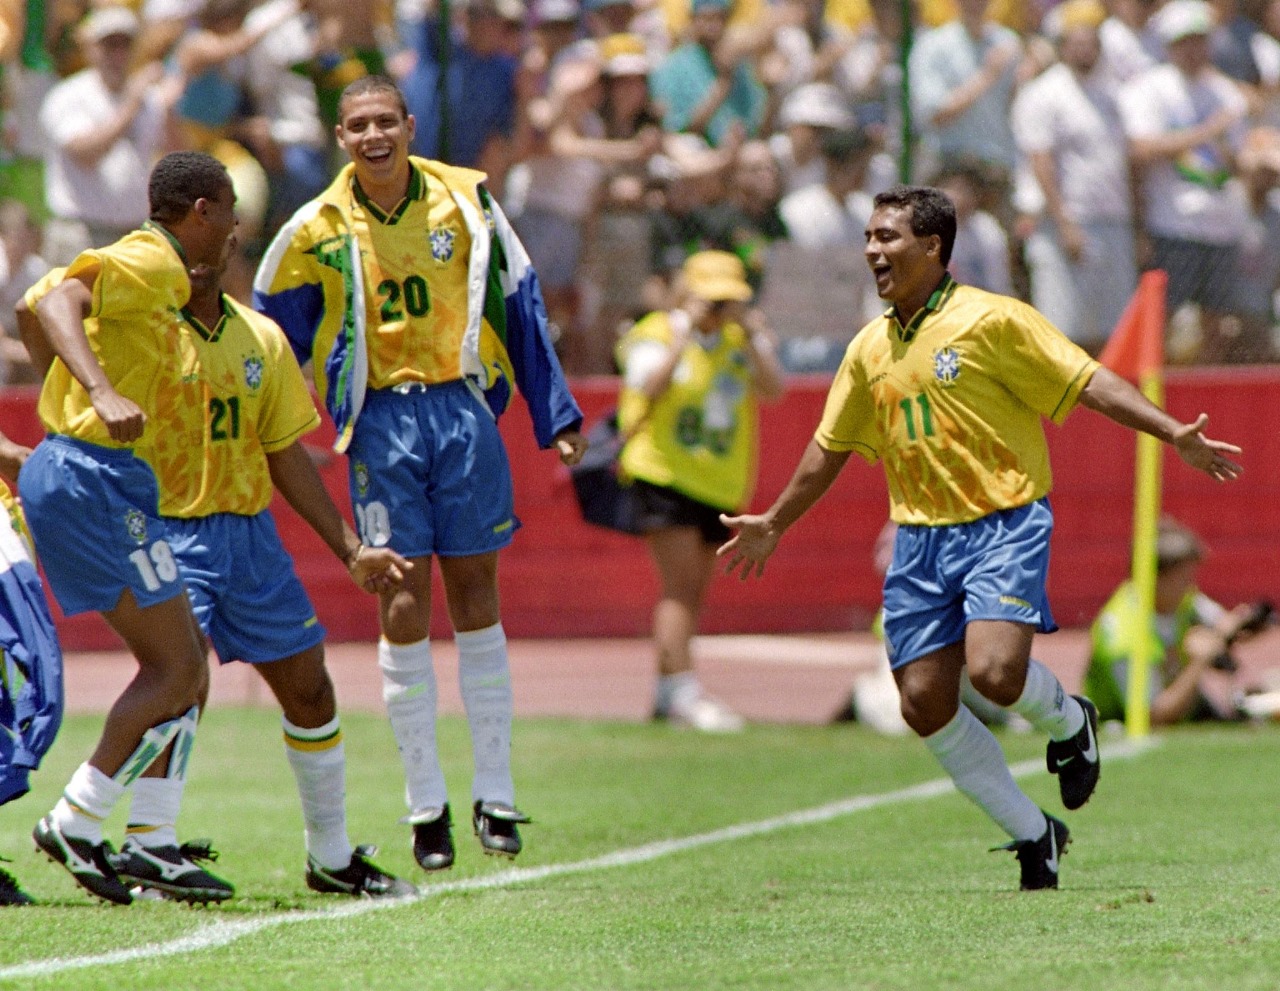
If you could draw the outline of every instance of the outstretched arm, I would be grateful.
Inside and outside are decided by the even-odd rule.
[[[727,558],[726,571],[730,573],[740,569],[740,579],[750,578],[753,571],[757,577],[763,574],[765,562],[775,549],[783,533],[818,501],[834,481],[850,456],[850,452],[831,452],[811,440],[787,486],[775,502],[764,514],[735,516],[721,515],[721,521],[738,532],[716,551],[718,556]]]
[[[389,548],[384,547],[374,548],[363,544],[334,504],[309,455],[300,443],[295,442],[284,449],[266,454],[273,483],[288,503],[321,538],[344,564],[355,583],[370,592],[381,592],[399,585],[405,573],[414,565]]]
[[[1130,383],[1104,367],[1099,367],[1081,393],[1080,403],[1126,427],[1147,433],[1173,446],[1184,462],[1220,481],[1230,480],[1239,476],[1243,468],[1225,455],[1241,453],[1239,446],[1206,438],[1202,432],[1209,416],[1203,413],[1192,423],[1184,424],[1149,401]]]

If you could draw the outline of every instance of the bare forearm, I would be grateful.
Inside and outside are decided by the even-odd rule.
[[[831,452],[820,446],[815,440],[811,440],[787,486],[774,503],[765,513],[773,530],[780,535],[805,514],[825,493],[839,474],[850,456],[850,452]]]
[[[1081,404],[1126,427],[1147,433],[1166,443],[1172,443],[1175,431],[1182,426],[1180,422],[1153,404],[1131,384],[1105,367],[1099,367],[1081,393],[1080,400]]]
[[[273,484],[289,504],[345,565],[359,547],[360,541],[332,500],[312,460],[301,443],[295,443],[286,448],[266,455]]]

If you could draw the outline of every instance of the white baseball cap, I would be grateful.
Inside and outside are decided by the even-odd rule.
[[[1188,37],[1199,35],[1208,35],[1213,31],[1216,21],[1213,9],[1205,0],[1172,0],[1154,14],[1151,19],[1151,25],[1158,38],[1167,46]]]
[[[140,32],[140,23],[138,17],[128,8],[116,5],[97,8],[88,15],[78,28],[78,37],[84,42],[97,42],[114,35],[123,35],[134,37]]]
[[[786,97],[780,110],[779,119],[783,127],[789,127],[797,124],[838,129],[848,129],[855,126],[856,120],[842,93],[835,86],[825,83],[810,83],[797,88]]]

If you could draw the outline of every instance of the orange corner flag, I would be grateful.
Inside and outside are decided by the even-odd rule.
[[[1109,369],[1126,378],[1137,381],[1161,369],[1164,362],[1164,340],[1165,300],[1168,277],[1163,270],[1152,270],[1142,274],[1134,295],[1099,357],[1100,362]]]

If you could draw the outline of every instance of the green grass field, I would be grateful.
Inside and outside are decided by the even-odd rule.
[[[351,838],[381,844],[380,863],[422,885],[424,898],[391,905],[314,895],[302,883],[301,816],[279,738],[278,717],[268,710],[212,711],[203,724],[181,827],[183,837],[211,836],[223,856],[216,868],[238,886],[238,897],[218,908],[196,909],[153,901],[117,909],[98,904],[30,848],[29,830],[96,739],[100,718],[70,718],[28,797],[0,811],[0,849],[40,907],[3,911],[0,987],[75,989],[531,989],[601,991],[612,989],[943,989],[1276,991],[1280,984],[1280,726],[1170,733],[1154,747],[1106,759],[1100,791],[1085,809],[1064,817],[1074,833],[1059,892],[1017,893],[1017,864],[1009,853],[987,853],[1004,837],[955,792],[920,787],[941,773],[918,741],[879,738],[859,728],[754,727],[740,737],[705,737],[654,725],[549,721],[518,722],[516,766],[520,805],[534,816],[518,866],[482,856],[465,822],[457,826],[458,864],[442,876],[426,876],[413,865],[402,815],[401,775],[388,728],[380,717],[345,715]],[[1042,740],[1007,734],[1002,740],[1033,798],[1060,816],[1055,781],[1042,772]],[[470,758],[464,723],[453,718],[442,725],[442,741],[456,809],[467,805]],[[110,824],[118,841],[124,817]]]

